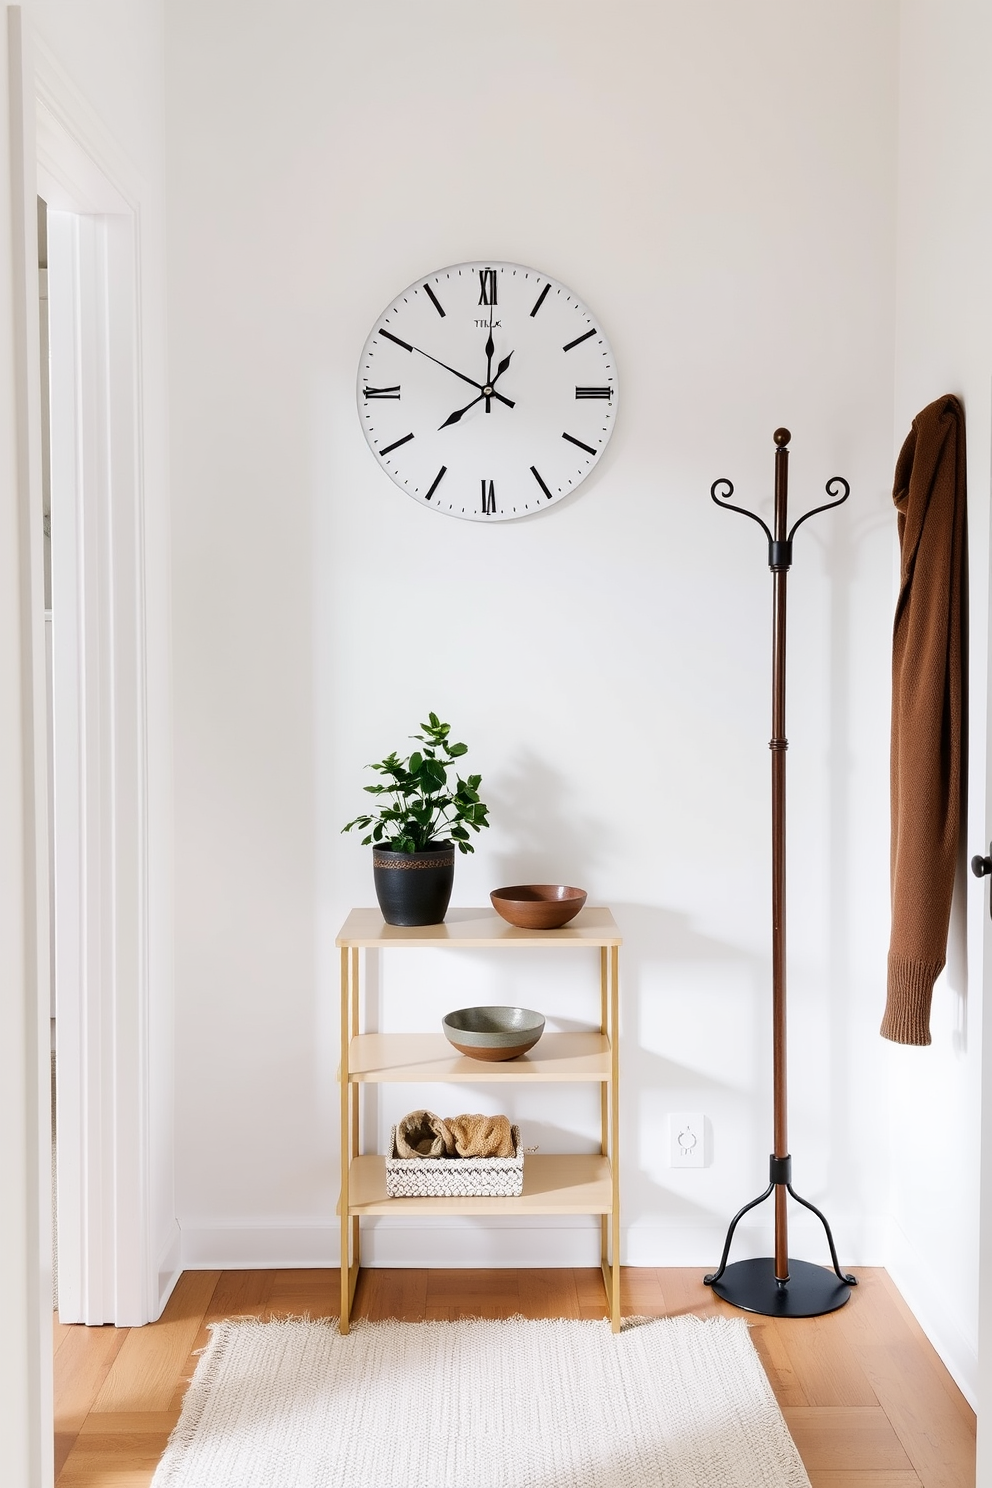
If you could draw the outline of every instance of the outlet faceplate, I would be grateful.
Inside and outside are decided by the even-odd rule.
[[[701,1113],[678,1112],[669,1114],[669,1161],[671,1167],[693,1168],[704,1167],[706,1163],[705,1140],[705,1116]]]

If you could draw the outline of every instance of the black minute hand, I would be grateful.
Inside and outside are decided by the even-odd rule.
[[[481,390],[484,385],[476,380],[456,370],[420,348],[416,347],[394,335],[387,330],[381,329],[380,334],[410,352],[415,351],[436,363],[470,385]]]
[[[491,411],[492,360],[495,348],[492,333],[492,310],[491,308],[490,321],[490,330],[486,346],[487,361],[486,384],[484,391],[485,401],[485,411],[488,415]]]

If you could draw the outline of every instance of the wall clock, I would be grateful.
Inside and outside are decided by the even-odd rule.
[[[371,451],[391,479],[412,498],[446,515],[481,521],[513,519],[535,514],[574,490],[600,459],[614,426],[618,380],[613,352],[594,315],[573,292],[546,274],[516,264],[481,261],[452,265],[415,281],[379,316],[362,352],[358,380],[359,415]]]

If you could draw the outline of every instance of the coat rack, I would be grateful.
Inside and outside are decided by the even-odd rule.
[[[774,534],[756,513],[729,503],[735,487],[728,479],[717,480],[711,488],[711,498],[721,508],[738,512],[757,522],[767,535],[769,568],[773,576],[771,792],[772,859],[772,974],[774,1150],[770,1157],[768,1188],[739,1211],[730,1224],[719,1268],[702,1279],[717,1295],[745,1310],[768,1316],[810,1317],[832,1312],[846,1303],[857,1278],[841,1272],[830,1227],[822,1212],[793,1190],[787,1130],[786,861],[786,752],[788,743],[785,732],[787,583],[795,531],[810,517],[843,504],[850,494],[849,482],[838,476],[826,482],[825,491],[834,499],[806,513],[788,529],[788,468],[790,432],[782,427],[774,432],[775,460]],[[816,1215],[824,1225],[833,1265],[833,1274],[824,1267],[788,1258],[787,1194]],[[775,1193],[775,1253],[773,1258],[747,1259],[727,1265],[734,1233],[743,1216]]]

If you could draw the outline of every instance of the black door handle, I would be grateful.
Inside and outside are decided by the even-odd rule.
[[[992,874],[992,856],[985,856],[975,855],[971,861],[971,869],[975,876],[979,878]],[[990,844],[990,853],[992,853],[992,844]]]

